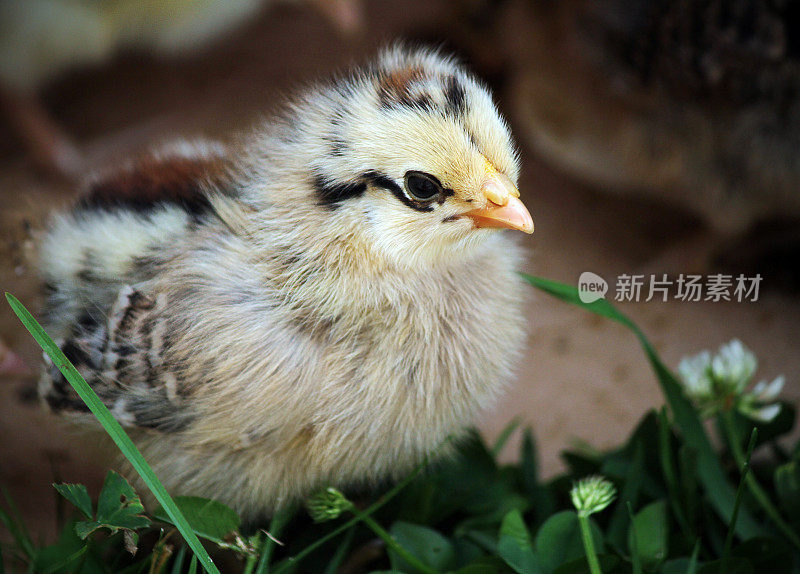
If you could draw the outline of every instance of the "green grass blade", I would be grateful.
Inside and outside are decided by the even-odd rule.
[[[739,485],[737,490],[733,514],[729,526],[722,556],[723,560],[729,558],[732,547],[735,531],[735,527],[745,486],[750,470],[750,462],[757,438],[758,433],[757,428],[753,428],[750,439],[744,462],[741,468],[741,475]]]
[[[800,537],[782,517],[780,511],[772,502],[769,495],[760,484],[753,473],[744,473],[744,480],[754,498],[766,513],[781,533],[794,545],[796,549],[800,549]],[[723,430],[727,438],[731,451],[738,466],[744,468],[749,466],[750,454],[745,455],[741,449],[735,427],[732,411],[728,410],[720,413]],[[753,436],[757,434],[757,427],[753,427],[750,448],[753,449]]]
[[[659,458],[663,476],[669,495],[669,500],[672,511],[683,532],[684,536],[687,540],[694,540],[694,535],[692,527],[688,521],[681,503],[683,499],[678,482],[676,467],[673,455],[671,439],[671,427],[668,418],[666,406],[658,411],[659,445]]]
[[[510,438],[520,425],[521,422],[518,417],[514,417],[500,433],[490,451],[494,458],[497,458],[507,443]]]
[[[23,548],[21,543],[16,525],[10,515],[0,507],[0,524],[4,525],[9,532],[10,532],[15,543],[18,551],[22,551],[27,557],[28,559],[32,559]]]
[[[636,444],[633,458],[624,478],[618,498],[624,505],[618,504],[612,514],[607,531],[606,540],[622,553],[627,543],[627,537],[629,518],[628,513],[633,504],[637,504],[645,473],[645,460],[643,443],[640,439]]]
[[[248,542],[255,550],[247,559],[242,574],[253,574],[262,551],[264,539],[264,532],[259,530],[255,535],[250,538]]]
[[[193,554],[192,557],[189,567],[188,572],[188,574],[197,574],[198,566],[198,559],[196,554]]]
[[[186,546],[181,546],[173,561],[173,565],[171,570],[171,574],[181,574],[182,571],[186,553]]]
[[[679,490],[675,465],[672,453],[670,426],[666,409],[666,407],[662,407],[658,413],[659,443],[659,459],[661,464],[662,474],[666,485],[670,494],[670,498],[678,499]]]
[[[694,547],[687,570],[686,574],[696,574],[698,567],[698,563],[700,548],[700,540],[698,539],[694,546]]]
[[[288,558],[280,563],[275,570],[275,574],[282,574],[297,564],[306,556],[321,546],[328,541],[362,521],[363,517],[369,516],[386,504],[415,479],[427,465],[427,461],[419,465],[416,470],[396,485],[370,506],[359,514],[346,522],[339,527],[319,539],[294,556]]]
[[[632,534],[631,537],[632,546],[629,550],[631,554],[633,574],[642,574],[643,570],[642,569],[640,551],[639,551],[637,534],[634,525],[634,516],[631,501],[626,501],[626,507],[629,518],[630,530]]]
[[[51,565],[47,568],[43,570],[41,574],[52,574],[62,569],[70,564],[77,559],[82,557],[85,561],[85,556],[89,550],[88,544],[83,546],[57,563]],[[79,567],[76,571],[80,571],[80,564]],[[83,564],[82,560],[81,564]]]
[[[211,574],[219,574],[218,570],[186,520],[150,466],[133,443],[96,394],[32,315],[27,310],[12,294],[6,292],[6,297],[12,309],[37,342],[69,382],[134,468],[170,517],[204,568]]]
[[[701,486],[698,482],[697,461],[697,454],[694,449],[685,445],[681,445],[679,452],[678,464],[679,472],[680,500],[682,501],[687,523],[691,527],[690,541],[694,540],[697,536],[697,528],[700,514],[703,506]]]
[[[355,529],[350,529],[345,536],[342,542],[338,547],[331,560],[327,565],[323,574],[336,574],[339,570],[350,548],[355,533]]]
[[[262,547],[262,551],[256,572],[258,574],[268,574],[270,567],[270,562],[276,543],[276,539],[281,533],[293,516],[295,512],[295,508],[288,506],[280,509],[274,514],[270,523],[268,532],[266,534],[266,538]]]
[[[713,508],[726,523],[730,522],[734,509],[735,491],[727,479],[725,473],[694,408],[684,395],[680,385],[675,377],[660,359],[648,339],[637,325],[604,298],[588,304],[581,302],[576,287],[522,273],[522,277],[533,286],[561,300],[581,307],[622,324],[634,333],[639,341],[655,372],[663,393],[672,411],[676,424],[682,432],[686,444],[692,447],[697,453],[697,472]],[[768,533],[761,528],[747,509],[742,507],[737,523],[737,534],[745,539]]]
[[[9,510],[7,512],[0,507],[0,522],[5,524],[18,546],[28,559],[32,560],[35,553],[35,546],[29,533],[13,500],[5,486],[0,485],[0,489],[2,493]]]

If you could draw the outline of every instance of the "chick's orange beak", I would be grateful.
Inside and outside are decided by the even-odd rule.
[[[482,185],[482,191],[488,202],[486,207],[470,211],[463,215],[472,219],[476,227],[491,228],[505,228],[519,230],[529,234],[533,233],[534,227],[531,215],[519,198],[519,192],[509,178],[493,169],[487,176]]]

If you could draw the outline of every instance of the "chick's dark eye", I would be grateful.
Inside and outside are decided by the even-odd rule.
[[[442,190],[442,186],[436,178],[422,172],[410,171],[405,174],[405,187],[409,194],[415,199],[421,201],[429,201],[438,197]]]

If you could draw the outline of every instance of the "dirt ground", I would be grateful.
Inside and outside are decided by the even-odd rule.
[[[167,139],[200,135],[224,138],[245,128],[274,105],[281,93],[372,54],[378,46],[397,37],[422,38],[458,46],[459,39],[450,22],[451,6],[443,2],[375,0],[366,3],[366,33],[359,39],[344,40],[319,15],[299,6],[277,6],[202,55],[181,61],[163,62],[143,55],[125,55],[100,68],[73,73],[45,89],[44,100],[55,117],[74,137],[95,166]],[[621,327],[534,292],[526,312],[532,327],[529,348],[514,386],[496,407],[487,411],[478,424],[492,438],[515,416],[534,428],[545,474],[551,475],[560,468],[559,451],[581,440],[601,450],[618,444],[647,409],[660,406],[663,401],[654,378],[633,336]],[[641,272],[676,239],[695,230],[697,222],[688,215],[664,205],[615,196],[578,184],[551,168],[522,145],[523,173],[520,188],[536,224],[535,235],[523,239],[529,252],[528,272],[574,284],[582,271],[593,271],[612,282],[618,275]],[[800,304],[796,298],[772,288],[766,276],[757,303],[641,302],[621,306],[650,336],[668,365],[675,366],[681,357],[738,337],[760,357],[759,377],[787,376],[786,398],[800,398],[798,347]],[[50,485],[55,480],[86,483],[97,489],[104,473],[103,457],[98,448],[51,420],[23,391],[30,382],[19,378],[0,382],[0,483],[7,488],[37,536],[54,536],[55,493]],[[34,310],[38,306],[36,277],[31,265],[31,239],[50,210],[66,204],[74,197],[73,187],[41,177],[21,151],[6,125],[0,123],[0,284]],[[0,307],[0,337],[31,364],[38,364],[38,349],[3,303]],[[504,456],[515,457],[513,439]]]

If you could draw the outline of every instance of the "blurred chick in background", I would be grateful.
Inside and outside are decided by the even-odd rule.
[[[732,267],[758,265],[759,258],[779,259],[789,250],[800,247],[796,224],[800,205],[800,4],[778,0],[530,0],[500,3],[488,0],[483,3],[494,8],[494,32],[481,34],[484,41],[503,48],[510,81],[507,92],[513,114],[527,140],[542,157],[588,183],[615,191],[651,195],[687,209],[705,218],[712,236],[690,241],[662,260],[678,267],[658,271],[683,272],[706,266],[720,250]],[[761,235],[756,239],[742,241],[753,228]],[[475,51],[486,50],[486,43],[474,46]]]
[[[143,50],[162,56],[177,57],[201,50],[211,42],[253,17],[267,5],[277,0],[2,0],[0,4],[0,107],[20,139],[40,166],[54,173],[69,176],[78,175],[83,168],[78,150],[42,107],[37,97],[38,89],[61,74],[74,68],[101,64],[122,50]],[[316,7],[344,33],[351,34],[358,30],[361,18],[359,0],[304,0]]]
[[[403,474],[484,410],[508,381],[524,341],[524,286],[516,273],[522,254],[502,228],[533,232],[533,223],[517,192],[518,161],[508,129],[485,89],[458,64],[433,52],[395,48],[382,53],[372,65],[301,94],[274,123],[261,126],[242,147],[229,148],[210,142],[178,143],[97,177],[74,209],[55,218],[41,245],[41,268],[48,292],[44,325],[115,416],[128,429],[171,492],[217,498],[250,519],[326,485],[358,484]],[[56,368],[51,365],[40,382],[40,395],[53,411],[97,424]]]

